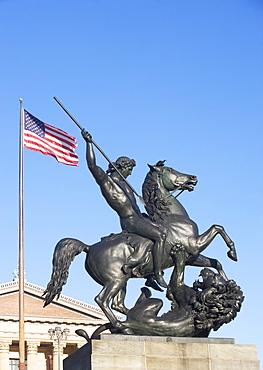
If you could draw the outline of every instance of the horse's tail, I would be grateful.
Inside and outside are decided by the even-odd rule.
[[[70,264],[78,254],[85,250],[87,253],[89,250],[89,246],[80,241],[76,239],[68,238],[64,238],[58,242],[55,248],[52,261],[53,269],[50,282],[48,284],[46,289],[43,294],[44,298],[44,307],[51,303],[55,297],[59,298],[63,285],[65,285],[68,277]]]

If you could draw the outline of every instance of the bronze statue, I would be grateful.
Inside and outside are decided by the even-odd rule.
[[[181,173],[166,165],[164,160],[150,166],[142,187],[145,208],[148,214],[144,216],[139,210],[133,193],[137,194],[126,179],[131,173],[136,161],[121,156],[116,162],[111,162],[89,135],[76,121],[62,105],[62,107],[82,130],[82,134],[87,143],[86,157],[88,166],[107,202],[119,214],[122,232],[101,238],[101,241],[93,245],[88,245],[77,239],[67,238],[60,240],[55,247],[53,258],[53,269],[51,279],[44,293],[45,306],[61,294],[63,285],[67,282],[69,267],[75,256],[82,252],[86,253],[85,267],[90,276],[103,287],[95,300],[109,320],[109,324],[96,331],[94,335],[108,327],[111,331],[126,334],[184,336],[208,336],[211,329],[217,330],[222,324],[234,319],[244,298],[242,292],[233,280],[228,280],[219,261],[201,254],[210,244],[217,235],[221,236],[229,249],[227,256],[237,262],[237,257],[234,244],[221,225],[214,225],[200,235],[197,224],[193,221],[177,198],[171,194],[175,191],[193,191],[197,183],[196,176]],[[126,284],[130,278],[147,278],[146,285],[155,287],[152,283],[155,278],[159,284],[166,288],[161,271],[171,267],[173,269],[167,289],[166,297],[171,301],[171,311],[159,318],[157,316],[163,302],[150,297],[149,288],[144,288],[143,293],[134,308],[128,310],[125,305]],[[218,275],[206,268],[202,272],[203,282],[195,282],[192,288],[186,286],[184,282],[185,265],[216,268]],[[109,169],[106,173],[96,164],[93,145],[103,154],[110,164]],[[127,315],[127,320],[121,323],[114,314],[112,309]]]
[[[162,258],[160,265],[162,270],[174,266],[169,286],[179,307],[185,307],[184,274],[185,265],[189,265],[216,268],[223,278],[227,279],[221,265],[217,260],[208,258],[199,253],[207,248],[216,235],[221,235],[229,249],[228,256],[236,261],[236,254],[234,245],[222,226],[216,225],[211,226],[205,233],[199,235],[197,225],[189,217],[181,203],[170,194],[171,191],[185,189],[191,192],[198,181],[195,176],[182,174],[169,167],[164,166],[161,160],[157,165],[151,166],[143,185],[143,193],[149,214],[154,219],[158,219],[160,224],[167,227],[167,235],[164,245]],[[151,251],[152,241],[136,234],[123,232],[104,238],[99,242],[90,246],[76,239],[67,238],[60,241],[55,248],[53,260],[53,271],[51,279],[45,292],[45,305],[49,304],[55,297],[59,295],[67,279],[69,266],[76,255],[83,251],[87,253],[85,266],[87,271],[103,288],[95,298],[95,300],[104,312],[114,327],[120,329],[124,333],[131,333],[131,329],[126,327],[124,323],[119,322],[109,307],[111,300],[113,309],[125,314],[129,311],[125,306],[124,302],[127,280],[132,277],[146,277],[153,274],[153,260]],[[144,252],[141,258],[143,264],[130,270],[127,274],[123,272],[122,267],[133,251],[141,243],[145,243],[144,248],[139,249]]]

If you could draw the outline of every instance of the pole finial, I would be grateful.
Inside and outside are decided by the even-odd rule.
[[[24,100],[21,98],[18,100],[21,102]]]

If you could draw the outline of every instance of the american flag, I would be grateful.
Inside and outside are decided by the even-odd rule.
[[[25,110],[24,111],[24,146],[31,150],[39,152],[48,155],[53,156],[58,162],[63,163],[68,165],[77,166],[79,161],[76,152],[75,154],[75,149],[77,146],[76,138],[70,135],[64,131],[60,129],[45,123],[41,121]]]

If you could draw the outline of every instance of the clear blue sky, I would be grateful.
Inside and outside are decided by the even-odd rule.
[[[204,254],[220,259],[229,278],[233,278],[242,288],[246,297],[242,310],[234,322],[224,326],[212,336],[235,338],[237,344],[257,344],[259,351],[262,337],[262,267],[262,121],[263,117],[262,94],[262,2],[258,0],[84,0],[73,1],[0,0],[0,32],[1,54],[0,62],[2,139],[1,146],[1,254],[0,283],[10,281],[17,263],[18,195],[18,154],[19,98],[24,98],[24,107],[35,116],[76,136],[79,143],[77,150],[80,160],[79,168],[58,164],[53,158],[25,149],[25,266],[28,281],[44,287],[50,279],[52,253],[57,240],[67,236],[76,237],[90,244],[97,242],[101,236],[120,231],[118,218],[101,197],[98,187],[86,168],[85,157],[85,145],[78,129],[52,98],[55,94],[90,133],[112,160],[123,154],[136,159],[137,165],[130,180],[139,193],[148,165],[165,158],[168,165],[180,171],[197,175],[199,182],[194,192],[181,194],[180,200],[203,232],[215,223],[222,224],[236,244],[239,260],[237,264],[226,257],[227,247],[218,236]],[[77,257],[71,267],[69,280],[63,291],[66,295],[91,303],[100,288],[85,272],[83,266],[84,254]],[[127,304],[131,307],[137,298],[143,281],[129,282]],[[198,277],[199,269],[189,266],[186,270],[186,281],[189,285]],[[106,161],[97,154],[99,164],[106,169]],[[172,271],[166,271],[166,279]]]

